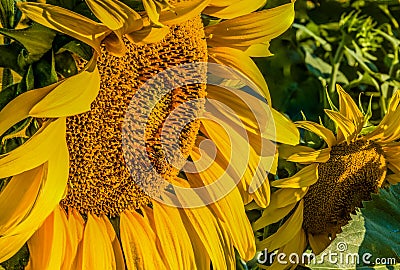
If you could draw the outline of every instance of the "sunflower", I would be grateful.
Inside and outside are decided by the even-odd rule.
[[[0,194],[1,219],[0,224],[0,262],[7,260],[27,242],[30,255],[28,269],[202,269],[233,269],[235,264],[235,248],[243,260],[251,260],[255,253],[255,242],[251,226],[246,216],[243,203],[255,199],[258,204],[264,207],[268,205],[270,192],[265,170],[267,164],[272,164],[272,171],[276,170],[277,154],[266,151],[262,146],[265,142],[273,139],[277,142],[295,145],[299,139],[299,132],[291,122],[271,108],[271,114],[276,127],[276,134],[268,132],[266,124],[259,127],[254,110],[249,105],[258,108],[270,100],[267,86],[260,72],[249,56],[269,56],[268,42],[288,28],[294,17],[293,3],[266,10],[253,12],[264,5],[266,1],[188,1],[178,2],[146,1],[144,6],[149,15],[137,13],[122,2],[87,0],[86,4],[97,18],[92,20],[64,8],[43,3],[19,2],[18,7],[32,20],[91,45],[95,51],[89,62],[79,61],[82,70],[77,74],[45,87],[25,92],[6,105],[0,113],[0,135],[28,116],[39,120],[40,128],[24,144],[0,157],[0,177],[10,179]],[[153,81],[156,75],[175,66],[208,61],[224,65],[236,70],[265,95],[265,99],[237,90],[249,100],[247,104],[221,87],[196,83],[180,86],[162,96],[147,118],[144,134],[124,122],[131,106],[140,111],[154,97],[152,93],[140,90],[144,84],[161,93],[168,86]],[[226,196],[216,198],[210,191],[202,197],[172,197],[170,206],[157,200],[159,194],[174,196],[174,191],[163,192],[163,185],[149,177],[147,168],[133,163],[135,170],[131,171],[123,150],[126,132],[129,146],[144,142],[145,150],[136,154],[147,156],[158,175],[177,186],[193,188],[211,184],[223,174],[228,182],[236,178],[240,181],[238,188],[219,187]],[[172,111],[177,112],[178,122],[185,122],[178,137],[178,147],[184,159],[190,159],[204,170],[186,173],[170,164],[162,147],[163,125]],[[193,100],[203,100],[207,98],[192,115],[179,112],[180,105]],[[205,68],[198,68],[180,76],[200,79],[202,83],[208,77]],[[205,14],[226,19],[204,28],[200,15],[203,8]],[[205,153],[202,144],[210,139],[216,143],[215,159]],[[201,201],[203,205],[195,207],[175,207],[184,205],[184,200]],[[209,99],[217,100],[233,109],[234,116]],[[237,162],[246,166],[242,173],[228,164]],[[210,117],[192,120],[197,111]],[[222,118],[229,125],[223,127],[215,123]],[[245,134],[238,133],[239,120],[245,129]],[[233,151],[235,145],[243,148],[239,156]],[[133,120],[141,119],[142,114],[135,114]],[[213,199],[211,203],[206,203],[207,197]]]
[[[399,104],[400,100],[400,91],[396,92],[390,102],[387,114],[373,131],[368,133],[362,130],[367,120],[350,96],[337,84],[337,89],[339,96],[339,111],[324,110],[331,120],[337,125],[337,136],[324,126],[308,121],[301,121],[294,123],[300,128],[313,132],[324,140],[327,147],[319,150],[315,150],[309,147],[300,145],[294,146],[283,146],[279,148],[280,158],[307,165],[294,175],[288,178],[273,181],[271,185],[279,189],[271,194],[271,203],[264,212],[261,218],[254,223],[254,229],[258,230],[268,225],[278,221],[290,214],[288,218],[275,234],[258,243],[258,248],[272,251],[278,249],[286,254],[294,253],[301,254],[309,243],[314,254],[318,254],[324,250],[341,230],[341,227],[351,219],[350,214],[355,212],[356,208],[362,206],[362,201],[369,200],[372,193],[376,193],[386,180],[391,184],[400,182],[399,142],[394,142],[400,138],[400,131],[397,123],[400,116]]]

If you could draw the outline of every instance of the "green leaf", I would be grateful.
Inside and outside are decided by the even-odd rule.
[[[6,68],[2,72],[2,77],[0,77],[2,81],[0,83],[2,85],[2,89],[4,89],[10,85],[14,84],[13,83],[13,76],[11,70]]]
[[[14,84],[5,88],[0,91],[0,110],[1,110],[12,100],[16,97],[17,90],[18,84]]]
[[[74,41],[69,42],[64,46],[62,48],[75,54],[79,56],[88,61],[90,60],[93,54],[93,52],[92,48],[88,45],[82,42],[76,40],[72,40]]]
[[[19,64],[19,61],[18,61],[21,51],[23,48],[19,45],[14,42],[15,43],[4,45],[0,45],[0,67],[7,68],[11,69],[20,74],[22,74],[23,70]]]
[[[320,78],[328,79],[330,76],[332,70],[332,66],[321,59],[313,55],[306,51],[305,62],[307,67],[309,71],[317,77]],[[337,78],[337,82],[342,82],[340,83],[348,84],[348,81],[346,77],[343,73],[339,71],[338,74]]]
[[[8,28],[13,28],[14,26],[14,0],[1,0],[0,3],[0,21],[2,25]]]
[[[304,33],[307,35],[308,35],[315,39],[324,49],[325,50],[331,52],[332,50],[332,46],[325,40],[316,34],[305,26],[300,24],[294,23],[293,23],[292,27],[297,28],[300,30],[297,34],[298,35],[300,35]],[[299,37],[298,38],[299,40]]]
[[[18,42],[24,46],[28,53],[27,57],[27,61],[30,63],[39,59],[48,51],[51,49],[53,40],[57,33],[53,30],[36,23],[34,23],[27,28],[17,30],[0,28],[0,33]]]
[[[309,265],[312,269],[319,269],[323,268],[334,269],[354,269],[357,265],[357,269],[371,269],[371,267],[382,269],[383,265],[374,264],[374,262],[392,261],[397,263],[395,268],[389,266],[387,269],[397,269],[400,265],[400,210],[399,206],[400,196],[400,185],[398,184],[386,189],[381,189],[379,194],[373,194],[371,201],[364,202],[364,207],[357,214],[352,216],[352,220],[347,225],[342,228],[342,233],[338,234],[336,238],[327,249],[317,256],[316,262],[321,262],[323,254],[325,254],[325,259],[323,264],[314,263]],[[338,263],[333,263],[326,259],[327,254],[337,253]],[[354,264],[355,260],[351,259],[350,256],[354,258],[359,257],[359,264]],[[340,262],[340,254],[344,258]]]
[[[33,72],[35,80],[35,88],[39,88],[47,86],[54,83],[58,80],[56,71],[55,66],[55,62],[53,53],[52,52],[48,58],[47,56],[42,58],[37,62],[33,64]]]
[[[27,71],[26,75],[24,79],[25,79],[26,91],[28,91],[34,89],[34,77],[32,65],[30,65]]]
[[[69,77],[74,75],[78,73],[74,58],[73,57],[70,52],[66,51],[65,52],[57,54],[55,57],[56,62],[56,71],[65,77]]]
[[[347,54],[347,57],[351,56],[352,57],[356,60],[365,71],[371,74],[376,74],[377,68],[372,62],[362,56],[361,53],[357,53],[349,48],[345,46],[345,52],[343,53]]]

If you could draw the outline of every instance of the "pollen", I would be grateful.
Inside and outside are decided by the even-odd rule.
[[[143,83],[165,69],[181,64],[207,61],[207,45],[205,41],[203,25],[200,16],[171,28],[170,33],[160,42],[149,45],[138,45],[125,40],[125,44],[128,49],[126,54],[120,58],[112,56],[104,49],[98,62],[98,66],[101,77],[100,92],[91,105],[91,110],[85,113],[67,118],[67,140],[70,156],[70,166],[68,191],[62,203],[66,208],[71,207],[77,209],[82,214],[90,213],[99,215],[104,214],[111,216],[116,216],[126,209],[137,209],[150,202],[150,198],[138,187],[125,163],[122,146],[122,128],[125,114],[131,104],[141,104],[140,95],[134,95]],[[174,178],[179,172],[166,159],[161,146],[160,137],[162,126],[170,111],[186,101],[206,97],[205,84],[190,84],[172,90],[161,99],[152,111],[148,119],[145,133],[146,153],[157,171],[166,178]],[[183,156],[187,157],[194,144],[200,125],[196,120],[189,122],[181,132],[179,139],[179,145]],[[129,137],[134,140],[139,134],[137,130],[129,129]],[[146,185],[154,185],[154,191],[159,188],[157,182],[152,183],[150,179]],[[181,115],[182,120],[187,119],[188,115]],[[206,76],[206,71],[196,76]]]
[[[330,159],[325,163],[320,163],[318,167],[318,181],[312,185],[304,198],[304,214],[303,227],[306,231],[314,234],[325,233],[335,236],[340,230],[350,219],[350,214],[355,213],[356,207],[362,207],[362,201],[371,200],[371,193],[376,193],[381,185],[386,175],[386,162],[384,157],[382,148],[376,143],[362,139],[359,139],[349,144],[343,143],[332,147]]]

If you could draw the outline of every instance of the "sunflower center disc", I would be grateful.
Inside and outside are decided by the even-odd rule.
[[[101,58],[98,63],[101,79],[100,92],[92,104],[89,112],[67,118],[67,140],[70,156],[69,186],[67,196],[62,202],[65,207],[72,207],[78,210],[83,214],[89,213],[115,216],[126,209],[136,209],[150,201],[149,197],[136,185],[124,161],[122,147],[122,127],[125,113],[132,100],[141,85],[161,71],[179,64],[207,61],[207,45],[205,41],[203,27],[200,16],[194,19],[171,28],[170,33],[161,41],[155,44],[138,46],[126,41],[127,51],[126,55],[120,58],[114,57],[104,50]],[[178,171],[166,161],[160,142],[162,126],[170,111],[186,101],[206,97],[205,85],[193,84],[172,90],[159,101],[148,118],[145,134],[147,154],[152,163],[159,173],[167,180],[177,175]],[[199,127],[199,121],[193,121],[188,123],[180,134],[179,143],[181,152],[184,157],[188,156],[194,144]],[[137,130],[129,130],[129,136],[140,141],[144,138],[137,138]],[[158,190],[157,184],[153,183],[154,190]],[[189,116],[182,115],[183,122]],[[197,74],[197,76],[206,76],[206,74]],[[151,182],[145,184],[152,186]]]
[[[350,219],[350,213],[355,213],[356,207],[361,207],[364,200],[369,200],[372,192],[377,192],[378,187],[380,187],[386,175],[386,164],[381,147],[376,143],[360,139],[350,144],[344,143],[332,147],[330,159],[325,163],[320,163],[318,169],[318,181],[312,185],[304,198],[304,216],[303,227],[306,231],[314,234],[323,233],[327,233],[333,235],[340,231],[341,226],[345,225]]]

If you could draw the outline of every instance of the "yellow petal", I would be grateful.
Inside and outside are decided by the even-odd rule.
[[[197,153],[196,160],[200,160],[194,164],[199,169],[197,170],[201,176],[203,171],[209,173],[207,183],[211,183],[218,179],[222,176],[227,177],[226,183],[230,183],[230,179],[233,181],[238,182],[239,179],[232,177],[235,175],[226,176],[227,174],[236,172],[238,177],[242,176],[246,170],[250,157],[250,153],[249,146],[242,134],[237,133],[234,129],[225,122],[218,123],[213,120],[214,116],[209,115],[208,117],[202,120],[202,129],[206,134],[215,144],[219,150],[216,158],[222,160],[219,162],[215,162],[215,168],[206,169],[206,162],[210,162],[215,159],[209,155],[212,153],[212,148],[208,149],[206,144],[201,152]],[[229,171],[225,168],[221,167],[227,165],[222,159],[223,156],[223,159],[231,164]],[[242,155],[237,155],[239,149],[239,145],[248,147],[242,148]],[[204,163],[204,167],[202,169],[200,161]],[[196,154],[194,151],[190,156],[194,156]],[[230,188],[226,190],[233,189]]]
[[[319,163],[323,163],[328,161],[330,157],[330,149],[326,148],[326,149],[317,150],[311,153],[305,152],[307,153],[301,152],[299,152],[289,157],[287,160],[292,162],[305,163],[315,162]]]
[[[11,227],[17,224],[27,215],[34,204],[38,195],[42,181],[44,170],[44,164],[38,167],[14,176],[2,191],[0,194],[0,212],[2,213],[0,216],[0,235]],[[14,199],[18,197],[18,200]]]
[[[389,142],[391,143],[381,144],[382,149],[384,152],[386,156],[396,157],[400,157],[400,143],[398,142]]]
[[[0,112],[0,134],[2,134],[14,125],[29,116],[49,118],[67,116],[81,113],[90,109],[90,105],[96,96],[99,90],[99,81],[100,79],[98,70],[96,66],[96,56],[93,56],[91,60],[82,72],[74,76],[68,78],[64,80],[43,88],[31,90],[20,95],[7,104]]]
[[[276,157],[272,149],[270,153],[266,151],[260,150],[259,153],[253,148],[259,149],[260,146],[255,145],[251,139],[247,140],[238,134],[236,134],[234,130],[229,127],[225,128],[219,125],[214,121],[206,119],[203,119],[201,128],[202,132],[208,136],[216,145],[218,150],[217,158],[222,157],[224,158],[225,162],[220,162],[220,174],[211,174],[210,179],[217,180],[224,171],[224,165],[230,164],[234,170],[234,174],[227,175],[236,183],[238,180],[238,176],[245,184],[245,190],[247,190],[254,195],[259,203],[265,206],[269,203],[269,185],[266,183],[267,175],[266,171],[271,167],[271,169],[275,169]],[[245,155],[244,148],[241,150],[242,155],[235,154],[239,150],[234,150],[240,145],[248,145],[248,151]],[[215,173],[217,169],[213,168],[210,168],[210,172]],[[264,149],[269,147],[264,145]],[[222,116],[218,118],[222,120]],[[203,177],[201,173],[199,177]]]
[[[253,181],[253,183],[249,186],[248,191],[252,196],[252,197],[257,204],[262,208],[264,208],[268,206],[270,202],[270,185],[267,177],[266,175],[262,181],[261,182],[261,178],[257,178],[259,179],[259,183]]]
[[[117,0],[85,0],[91,10],[96,17],[110,29],[114,31],[123,29],[121,34],[129,33],[138,30],[142,28],[143,24],[141,17],[138,13],[122,2]]]
[[[163,256],[168,264],[170,269],[195,269],[195,262],[194,255],[189,236],[188,236],[180,214],[177,208],[162,205],[157,203],[153,203],[154,219],[155,221],[156,233],[160,241],[162,250]]]
[[[213,47],[220,47],[224,46],[237,47],[247,47],[254,44],[268,42],[272,39],[280,35],[288,29],[294,20],[294,3],[289,3],[278,7],[257,12],[246,15],[225,21],[205,28],[205,32],[208,39],[207,43]]]
[[[84,227],[84,221],[80,214],[74,209],[70,207],[67,222],[67,240],[66,244],[65,251],[64,261],[62,265],[61,270],[70,270],[78,268],[76,263],[79,256],[77,256],[78,251],[78,247],[83,237]]]
[[[278,166],[279,158],[279,154],[277,150],[275,154],[273,157],[272,165],[270,171],[269,169],[269,173],[276,175],[277,174]]]
[[[275,180],[270,184],[275,187],[286,188],[299,188],[311,186],[313,184],[318,180],[318,164],[310,164],[312,165],[308,165],[304,168],[291,177],[279,180]]]
[[[248,14],[262,7],[266,4],[267,0],[254,0],[250,2],[245,0],[242,0],[238,1],[232,1],[229,5],[222,7],[209,5],[203,12],[203,13],[208,15],[224,19],[230,19],[244,15]]]
[[[386,159],[386,161],[391,165],[389,166],[394,167],[398,170],[400,170],[400,145],[396,145],[399,143],[391,143],[389,144],[381,147],[384,152],[384,155]]]
[[[41,188],[34,205],[26,216],[16,225],[1,233],[0,242],[1,249],[0,250],[0,261],[3,261],[9,258],[17,252],[30,237],[39,227],[55,208],[63,197],[67,182],[69,170],[68,161],[69,163],[68,150],[65,144],[59,146],[55,155],[51,157],[45,167],[47,172],[43,176]]]
[[[386,178],[386,179],[390,184],[395,185],[399,183],[400,183],[400,176],[397,174],[389,174],[391,175],[387,175]]]
[[[344,137],[344,141],[345,140],[349,143],[351,140],[357,136],[356,128],[355,125],[341,114],[337,112],[325,109],[325,112],[328,116],[331,119],[337,124]],[[342,138],[338,137],[338,142],[340,142]]]
[[[22,120],[29,116],[29,112],[31,108],[48,94],[52,90],[60,84],[58,83],[44,88],[29,91],[20,95],[7,104],[0,112],[0,134],[2,134],[10,128]]]
[[[302,188],[288,188],[280,189],[272,193],[271,198],[271,203],[268,208],[282,208],[294,203],[296,203],[302,199],[308,191],[308,187],[304,187]]]
[[[28,242],[29,253],[30,253],[28,266],[24,269],[30,270],[33,269],[60,269],[64,259],[65,247],[67,239],[67,234],[66,230],[67,220],[64,210],[57,206],[56,208],[47,218],[40,228],[33,235]]]
[[[331,130],[328,129],[323,126],[313,122],[307,121],[299,121],[294,123],[300,128],[302,128],[312,132],[319,136],[326,142],[329,147],[331,147],[336,144],[336,139],[334,135]]]
[[[282,219],[284,217],[296,206],[297,202],[301,200],[304,197],[308,190],[308,188],[285,188],[279,190],[272,193],[271,198],[271,202],[269,206],[263,211],[262,215],[253,225],[253,230],[258,230],[263,228]]]
[[[46,217],[53,211],[63,197],[67,183],[69,172],[69,159],[67,146],[65,144],[57,145],[57,151],[50,158],[47,163],[47,174],[44,175],[41,191],[38,196],[36,201],[28,216],[14,228],[10,230],[10,233],[18,233],[29,230],[29,228],[36,228],[37,224],[41,224]]]
[[[166,27],[156,27],[148,26],[138,31],[133,32],[129,34],[126,34],[126,36],[130,41],[139,45],[154,43],[161,41],[169,32],[169,27],[165,26]]]
[[[224,221],[221,225],[225,227],[227,232],[232,237],[232,241],[238,252],[240,256],[243,260],[247,261],[251,260],[254,256],[256,251],[254,235],[249,221],[246,215],[243,203],[240,194],[236,188],[224,198],[217,202],[224,216]],[[269,188],[268,191],[269,194]]]
[[[43,165],[31,170],[23,173],[12,178],[5,188],[0,194],[0,210],[2,214],[0,218],[0,244],[1,247],[0,252],[0,263],[8,259],[16,253],[29,238],[33,232],[29,231],[27,233],[19,235],[6,235],[7,230],[11,229],[18,225],[29,212],[33,206],[37,197],[46,167]],[[17,200],[14,198],[20,198]]]
[[[33,231],[31,232],[27,232],[22,234],[14,235],[9,235],[1,236],[0,239],[0,244],[1,248],[0,253],[0,262],[3,262],[9,259],[18,252],[34,232]]]
[[[291,145],[295,145],[299,143],[300,139],[300,134],[297,128],[296,127],[290,120],[274,109],[272,109],[272,114],[274,119],[274,123],[276,131],[276,137],[275,141],[277,142],[286,144]]]
[[[208,99],[210,102],[206,104],[206,110],[224,121],[228,122],[236,130],[242,129],[242,125],[244,125],[248,134],[250,143],[257,153],[264,156],[258,149],[265,149],[270,157],[272,148],[268,146],[268,142],[262,141],[265,139],[288,144],[298,144],[300,139],[299,132],[296,127],[291,121],[269,106],[262,100],[242,91],[233,92],[218,86],[208,86]],[[234,111],[234,115],[226,109],[225,106]],[[258,144],[261,140],[264,146]]]
[[[60,7],[47,4],[30,2],[18,2],[17,7],[31,19],[47,27],[63,33],[75,38],[91,46],[99,53],[101,53],[100,46],[101,42],[111,31],[104,25],[93,21],[81,15]]]
[[[238,183],[237,187],[240,193],[242,198],[243,204],[247,206],[247,205],[253,201],[253,199],[252,195],[247,192],[247,184],[243,181]]]
[[[218,186],[213,186],[210,188],[204,186],[207,185],[200,177],[188,174],[187,180],[177,177],[171,182],[175,185],[175,189],[174,189],[176,196],[172,198],[170,197],[164,198],[165,201],[170,202],[170,205],[181,205],[181,207],[191,207],[202,206],[216,200],[216,196],[223,196],[221,194],[226,194],[226,192],[221,191]],[[211,207],[216,216],[223,218],[219,208]],[[184,190],[179,189],[176,187],[183,187]],[[201,190],[198,189],[204,187],[206,188]]]
[[[390,142],[400,138],[400,129],[398,124],[397,124],[400,120],[400,112],[399,108],[400,100],[400,91],[396,91],[390,101],[387,112],[380,123],[375,130],[365,136],[366,139],[373,140],[378,140],[384,143]]]
[[[105,216],[101,216],[102,221],[104,224],[111,242],[116,263],[116,270],[125,270],[125,264],[123,254],[120,243],[118,239],[114,229],[108,218]]]
[[[190,234],[194,252],[196,254],[201,254],[201,256],[195,256],[197,270],[211,270],[211,264],[210,257],[207,252],[207,251],[204,246],[200,239],[197,235]]]
[[[398,164],[387,163],[388,170],[389,168],[391,171],[397,175],[400,175],[400,165]]]
[[[392,157],[391,155],[386,154],[386,160],[388,164],[388,166],[390,169],[394,167],[397,170],[393,172],[395,172],[400,171],[400,157]],[[398,156],[398,154],[396,155]]]
[[[200,14],[208,4],[210,0],[193,0],[191,1],[185,1],[179,2],[174,4],[173,10],[168,10],[161,12],[159,22],[166,25],[172,25],[181,23],[191,19]]]
[[[263,43],[254,44],[248,47],[245,47],[245,54],[249,56],[250,57],[266,57],[274,55],[270,52],[269,48],[270,46],[269,42],[265,42]]]
[[[213,121],[204,118],[201,129],[203,133],[207,135],[217,146],[218,152],[216,156],[216,160],[221,159],[221,160],[208,169],[199,174],[199,177],[203,179],[205,183],[211,183],[216,180],[225,186],[213,194],[217,198],[221,198],[231,190],[231,185],[239,182],[243,182],[244,191],[249,191],[259,204],[265,207],[269,202],[269,185],[267,181],[267,170],[273,167],[276,162],[276,156],[272,154],[261,156],[251,147],[251,139],[249,142],[229,128],[224,129]],[[241,151],[242,155],[235,154],[239,150],[234,150],[240,145],[248,145],[246,154],[243,147]],[[195,159],[200,159],[201,154],[194,151],[191,155]],[[191,174],[187,174],[190,181]]]
[[[128,270],[161,269],[167,269],[162,261],[166,258],[162,259],[156,245],[157,237],[155,233],[148,223],[147,224],[144,218],[134,211],[124,211],[120,217],[120,228],[121,240],[127,266]]]
[[[103,221],[98,217],[89,213],[87,222],[85,228],[82,243],[83,247],[81,257],[82,255],[82,269],[105,269],[116,270],[116,265],[113,249],[110,239],[107,232],[107,228]]]
[[[288,159],[291,156],[295,154],[300,152],[305,153],[311,153],[315,151],[313,148],[301,145],[293,145],[295,146],[283,144],[278,146],[279,153],[279,157],[284,159]]]
[[[210,6],[225,7],[231,5],[231,4],[242,0],[211,0],[210,2]]]
[[[221,155],[217,155],[217,158],[214,159],[206,153],[201,151],[194,147],[190,156],[195,160],[200,160],[195,163],[195,166],[197,173],[186,173],[187,178],[189,181],[197,186],[201,185],[200,180],[204,186],[202,190],[197,190],[197,195],[201,204],[195,204],[197,199],[192,195],[193,199],[188,195],[184,197],[178,194],[179,200],[189,201],[192,206],[201,206],[217,201],[226,196],[231,190],[235,188],[235,182],[241,180],[234,170],[233,166],[229,168],[224,167],[225,161],[221,159]],[[246,169],[246,165],[241,164],[240,170],[245,171]],[[233,161],[232,161],[233,164],[238,164]],[[219,214],[217,210],[215,214]]]
[[[292,240],[292,239],[296,237],[298,233],[301,233],[303,220],[303,210],[304,204],[302,200],[295,211],[289,219],[279,228],[277,232],[265,239],[257,243],[257,250],[262,250],[266,249],[271,251],[282,247]]]
[[[214,48],[209,48],[209,54],[210,62],[216,62],[214,63],[225,65],[235,70],[240,72],[248,77],[259,89],[253,89],[258,92],[262,92],[270,105],[271,101],[270,95],[267,84],[262,74],[253,60],[242,51],[238,49],[226,47],[218,47]],[[249,86],[253,88],[252,84],[247,86]]]
[[[161,11],[159,7],[156,4],[154,0],[142,0],[143,5],[146,11],[146,13],[152,23],[156,25],[163,26],[163,25],[159,23],[160,11]]]
[[[262,216],[253,223],[253,230],[256,231],[264,228],[271,224],[275,223],[281,220],[290,213],[291,209],[292,211],[296,205],[295,203],[286,206],[282,208],[275,208],[275,209],[267,207],[263,212]]]
[[[0,178],[3,178],[19,174],[23,172],[37,167],[46,162],[54,152],[59,150],[53,146],[65,143],[65,118],[61,118],[54,121],[49,121],[43,124],[39,131],[32,137],[22,145],[8,153],[0,156]]]
[[[112,33],[105,38],[103,42],[106,47],[107,52],[108,52],[112,55],[117,57],[121,57],[125,55],[126,51],[126,47],[121,37],[116,35],[113,33]]]
[[[188,220],[183,222],[187,225],[187,229],[190,235],[197,235],[208,254],[212,262],[214,269],[229,269],[227,264],[230,262],[229,256],[226,252],[228,248],[227,247],[227,237],[222,231],[214,215],[209,208],[205,207],[199,207],[201,208],[185,209],[180,210],[181,212]]]
[[[350,95],[345,92],[343,88],[339,85],[336,85],[337,90],[339,95],[339,103],[340,113],[344,116],[351,121],[352,121],[356,128],[356,133],[358,134],[361,130],[364,124],[364,117],[362,113],[358,108],[356,104],[353,100]]]
[[[302,255],[307,245],[307,241],[306,236],[304,230],[301,229],[299,233],[282,248],[278,252],[288,255],[282,260],[288,263],[287,264],[281,263],[277,260],[275,260],[270,269],[279,270],[287,269],[287,267],[291,265],[291,269],[295,269],[295,268],[297,264],[291,264],[290,259],[294,260],[293,259],[294,256],[291,254],[297,254],[301,264]],[[288,257],[291,256],[293,257]]]
[[[231,237],[234,245],[238,251],[242,259],[249,260],[253,258],[255,254],[254,236],[249,222],[246,215],[240,193],[237,189],[232,189],[226,196],[222,197],[216,202],[207,206],[212,209],[216,209],[219,217],[220,226],[225,228],[225,229]],[[206,184],[210,184],[214,180],[213,177],[206,174],[200,173],[198,177]],[[189,181],[193,182],[196,181],[196,177],[187,173]],[[215,167],[210,170],[217,170],[224,171],[221,167]],[[198,159],[198,155],[194,156]],[[269,194],[269,188],[268,190],[268,196]]]
[[[63,81],[40,101],[29,111],[29,115],[35,117],[57,117],[68,116],[82,113],[90,110],[90,105],[97,95],[100,88],[100,76],[96,64],[96,57],[93,57],[86,67],[84,71],[75,76],[69,77]],[[37,91],[36,89],[31,91]]]

